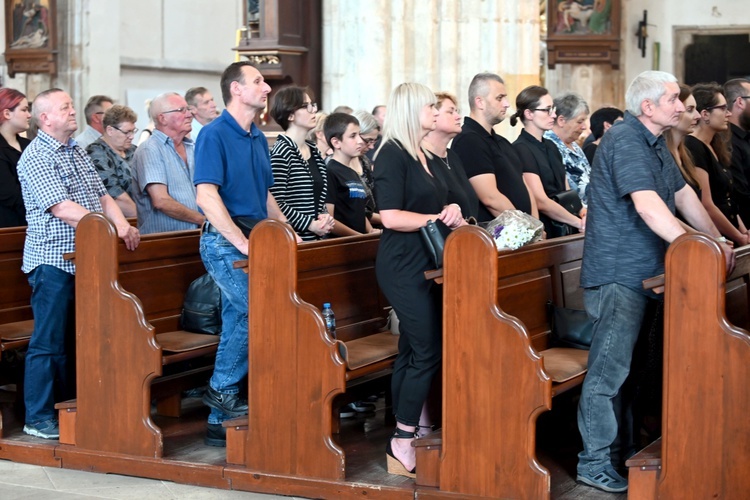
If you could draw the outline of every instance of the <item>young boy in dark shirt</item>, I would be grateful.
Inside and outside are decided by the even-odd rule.
[[[364,146],[364,142],[360,136],[360,128],[358,120],[354,116],[344,113],[333,113],[326,118],[324,132],[327,142],[334,152],[332,157],[327,166],[327,176],[328,188],[326,200],[327,209],[336,220],[332,233],[337,236],[345,236],[370,233],[374,231],[366,215],[366,193],[365,188],[358,174],[348,166],[352,158],[359,156]]]

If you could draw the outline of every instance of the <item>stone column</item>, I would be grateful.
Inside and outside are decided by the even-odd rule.
[[[512,100],[523,87],[539,82],[540,55],[539,50],[539,6],[537,0],[514,0],[494,1],[472,0],[377,0],[364,4],[343,0],[326,0],[323,4],[323,94],[322,103],[328,111],[341,104],[368,110],[377,104],[385,104],[392,89],[401,82],[410,81],[422,83],[437,91],[442,90],[456,94],[463,113],[468,114],[468,86],[474,74],[484,71],[498,72],[505,80]]]

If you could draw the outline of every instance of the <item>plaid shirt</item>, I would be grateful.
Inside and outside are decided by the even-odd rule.
[[[71,274],[75,273],[74,263],[63,260],[63,254],[75,250],[75,228],[51,214],[51,207],[69,199],[92,212],[102,212],[100,198],[108,193],[88,156],[72,139],[66,145],[40,130],[37,136],[25,150],[18,163],[18,173],[27,214],[28,225],[24,249],[22,272],[29,273],[40,265],[51,265]]]

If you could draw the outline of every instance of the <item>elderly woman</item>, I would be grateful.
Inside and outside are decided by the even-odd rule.
[[[435,129],[438,112],[435,106],[435,96],[429,88],[415,83],[403,83],[394,89],[389,99],[381,146],[375,156],[375,193],[384,228],[380,241],[376,263],[377,281],[400,320],[399,350],[392,376],[392,398],[397,427],[387,447],[387,465],[389,473],[414,477],[415,463],[415,450],[411,445],[415,438],[423,407],[434,377],[441,364],[442,311],[441,288],[433,282],[424,279],[424,271],[435,267],[422,242],[419,231],[429,220],[442,222],[452,229],[464,224],[459,206],[448,202],[448,189],[443,181],[430,167],[426,153],[419,146],[428,132]]]
[[[544,138],[543,134],[555,125],[556,112],[552,97],[545,88],[538,86],[530,86],[521,91],[516,99],[516,111],[510,121],[512,127],[520,120],[524,128],[513,145],[523,165],[523,177],[535,200],[548,237],[561,236],[585,229],[585,210],[581,210],[578,214],[572,214],[552,198],[570,190],[560,152],[552,141]],[[556,221],[563,224],[556,225],[551,221]]]
[[[556,116],[552,130],[544,131],[544,137],[554,143],[560,152],[565,167],[568,184],[578,192],[583,205],[587,205],[587,192],[590,176],[590,164],[583,151],[576,141],[587,128],[587,121],[589,114],[589,108],[586,102],[580,95],[573,93],[566,93],[555,98],[553,102],[556,112]]]
[[[4,87],[0,92],[0,227],[26,226],[26,213],[17,172],[17,165],[23,151],[31,141],[19,135],[29,129],[31,115],[28,101],[24,94],[16,90]]]
[[[133,141],[138,131],[135,125],[137,118],[136,114],[129,106],[115,105],[105,111],[102,124],[103,128],[102,136],[92,143],[88,145],[86,149],[106,188],[126,217],[137,217],[136,205],[129,193],[132,182],[132,169],[133,159],[136,148]]]
[[[363,110],[358,110],[352,114],[360,122],[360,136],[364,143],[360,156],[353,158],[349,165],[361,178],[365,187],[367,197],[366,208],[366,215],[373,227],[381,227],[381,220],[380,215],[377,211],[374,195],[374,191],[373,164],[366,154],[373,149],[378,137],[380,133],[380,128],[372,114]]]
[[[275,96],[270,114],[286,133],[278,136],[271,152],[271,161],[274,183],[270,190],[286,219],[304,242],[325,237],[333,229],[334,219],[326,212],[325,202],[327,190],[327,181],[326,166],[315,143],[306,140],[308,133],[316,127],[317,104],[312,102],[311,93],[308,89],[295,86],[289,86],[279,90]]]
[[[479,201],[476,193],[468,179],[460,159],[456,153],[448,149],[449,142],[461,132],[461,115],[458,109],[456,97],[448,93],[440,92],[435,94],[437,101],[438,116],[435,129],[429,132],[422,142],[422,148],[431,153],[431,168],[438,176],[442,177],[448,188],[448,203],[456,203],[461,209],[463,216],[477,218],[479,209]]]
[[[721,136],[728,128],[728,118],[731,114],[727,109],[727,103],[722,91],[722,87],[714,83],[694,85],[692,91],[700,117],[695,130],[684,139],[686,147],[694,160],[696,177],[701,187],[701,202],[722,235],[741,246],[748,244],[748,235],[744,225],[738,214],[738,206],[731,200],[734,186],[730,163],[731,155],[728,145]]]

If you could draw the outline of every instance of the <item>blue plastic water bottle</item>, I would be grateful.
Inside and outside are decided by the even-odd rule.
[[[336,340],[336,324],[334,312],[331,308],[330,303],[323,303],[323,309],[322,314],[328,331],[332,338]]]

